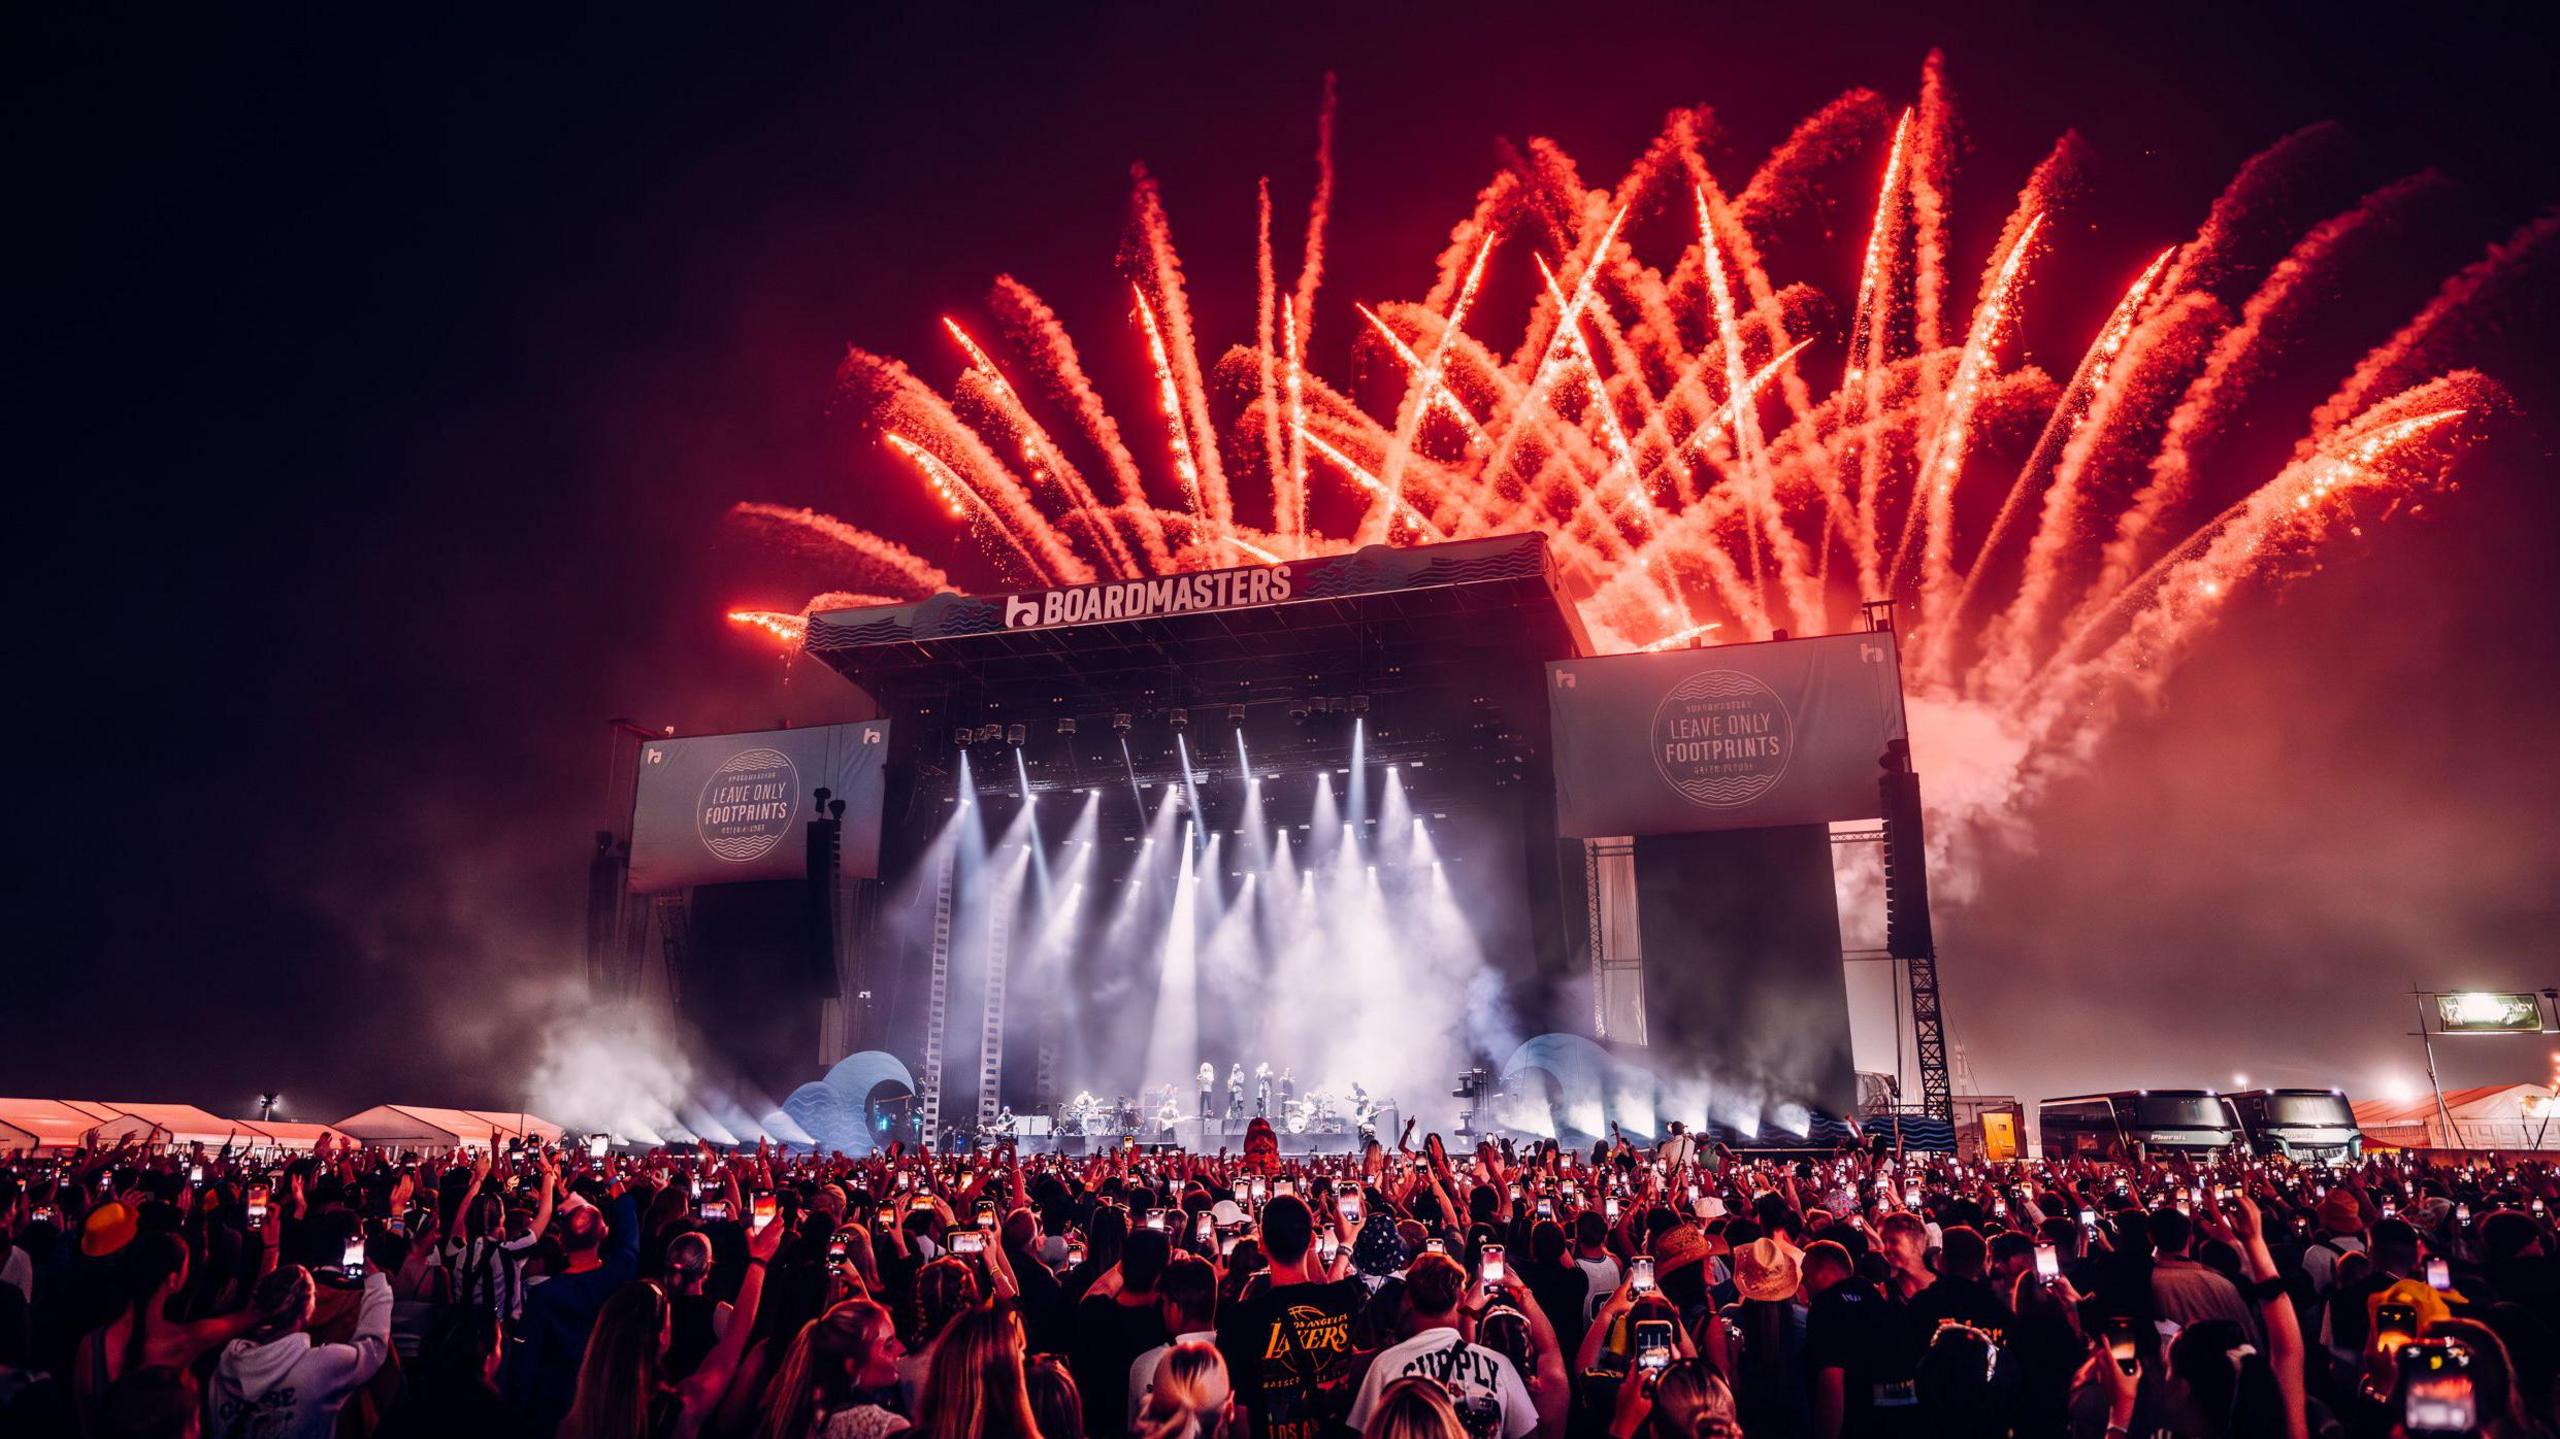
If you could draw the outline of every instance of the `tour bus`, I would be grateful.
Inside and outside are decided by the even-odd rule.
[[[2229,1095],[2253,1151],[2262,1156],[2283,1156],[2296,1160],[2333,1160],[2354,1164],[2361,1156],[2361,1139],[2351,1105],[2342,1091],[2336,1089],[2272,1088]]]
[[[2078,1157],[2132,1162],[2167,1151],[2206,1151],[2241,1145],[2244,1132],[2229,1100],[2209,1090],[2141,1090],[2044,1100],[2039,1106],[2039,1131],[2044,1157],[2050,1161]]]

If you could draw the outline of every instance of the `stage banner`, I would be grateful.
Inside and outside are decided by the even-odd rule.
[[[1896,652],[1889,631],[1558,661],[1548,664],[1560,835],[1583,838],[1709,831],[1871,818],[1880,814],[1879,759],[1889,741],[1905,737]]]
[[[841,872],[848,877],[875,877],[878,871],[888,721],[883,720],[798,729],[649,740],[641,745],[632,830],[630,886],[642,894],[695,886],[801,878],[806,874],[805,824],[817,816],[813,792],[824,787],[845,803]]]

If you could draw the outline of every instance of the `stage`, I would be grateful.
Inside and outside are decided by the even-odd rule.
[[[1110,1142],[1235,1149],[1259,1086],[1341,1100],[1332,1123],[1275,1124],[1292,1153],[1356,1145],[1353,1094],[1398,1095],[1400,1112],[1445,1133],[1467,1112],[1467,1075],[1521,1071],[1524,1138],[1653,1134],[1670,1119],[1743,1137],[1811,1136],[1808,1115],[1849,1116],[1855,1103],[1829,823],[1890,817],[1879,758],[1903,743],[1897,655],[1890,630],[1596,658],[1539,534],[1401,547],[1010,595],[959,596],[811,615],[804,648],[851,683],[874,715],[826,729],[684,741],[683,770],[653,791],[682,801],[643,846],[653,873],[695,875],[747,848],[772,860],[802,770],[828,777],[834,810],[810,821],[804,882],[777,885],[752,923],[739,885],[704,885],[659,911],[676,989],[718,996],[729,1011],[809,1016],[802,1040],[763,1031],[741,1056],[767,1083],[789,1051],[892,1056],[914,1108],[899,1129],[929,1143],[1003,1133],[1000,1115],[1067,1118],[1071,1094],[1136,1096],[1138,1122],[1012,1124],[1019,1141],[1072,1153]],[[880,1098],[803,1082],[784,1110],[817,1135]],[[1203,1086],[1222,1119],[1195,1118]]]

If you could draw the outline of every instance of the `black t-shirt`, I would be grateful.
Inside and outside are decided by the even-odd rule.
[[[1911,1309],[1862,1279],[1850,1278],[1835,1285],[1814,1300],[1808,1312],[1805,1363],[1808,1373],[1839,1368],[1843,1377],[1843,1434],[1847,1439],[1912,1433],[1917,1417],[1914,1379],[1927,1339]]]
[[[720,1302],[706,1295],[681,1294],[669,1299],[670,1344],[662,1361],[663,1371],[671,1380],[690,1376],[717,1343],[716,1315]]]
[[[1986,1330],[1995,1343],[1999,1342],[2011,1319],[2005,1305],[2000,1302],[1986,1282],[1940,1276],[1911,1300],[1910,1308],[1922,1336],[1931,1336],[1942,1322],[1953,1321]]]
[[[1519,1266],[1519,1276],[1525,1280],[1540,1309],[1547,1315],[1557,1334],[1559,1344],[1569,1357],[1577,1350],[1585,1327],[1583,1310],[1588,1294],[1589,1279],[1581,1268],[1568,1259],[1553,1265],[1542,1265],[1532,1260]]]
[[[1116,1296],[1088,1295],[1077,1304],[1068,1349],[1069,1368],[1082,1400],[1087,1435],[1102,1439],[1120,1434],[1127,1410],[1127,1389],[1130,1372],[1139,1355],[1170,1340],[1158,1303],[1122,1304]]]
[[[1367,1300],[1367,1288],[1355,1278],[1337,1282],[1266,1287],[1226,1307],[1220,1316],[1217,1342],[1229,1372],[1234,1395],[1249,1416],[1255,1439],[1317,1439],[1347,1431],[1352,1321]]]

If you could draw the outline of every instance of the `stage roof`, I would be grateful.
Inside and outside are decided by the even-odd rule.
[[[887,704],[965,685],[991,692],[1038,692],[1059,715],[1144,707],[1143,694],[1162,706],[1286,699],[1358,688],[1378,691],[1423,678],[1412,670],[1477,664],[1488,650],[1516,653],[1524,664],[1581,655],[1590,648],[1578,615],[1556,581],[1543,534],[1522,534],[1423,546],[1371,546],[1353,553],[1258,566],[986,596],[940,595],[911,604],[828,612],[811,616],[805,649]]]
[[[539,1117],[508,1112],[502,1114],[416,1105],[380,1105],[339,1120],[332,1129],[379,1147],[448,1148],[466,1144],[494,1148],[521,1134],[538,1141],[557,1141],[561,1127]]]

